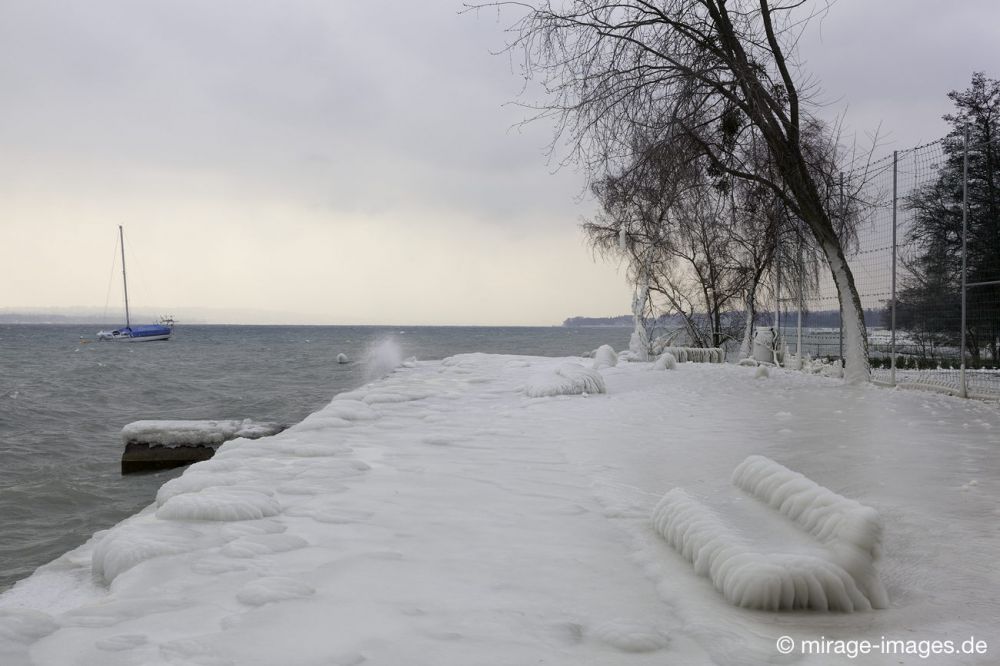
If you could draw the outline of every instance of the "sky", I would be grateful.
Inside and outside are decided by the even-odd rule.
[[[136,311],[172,313],[180,322],[326,324],[555,325],[570,316],[612,316],[630,311],[631,291],[621,266],[593,256],[579,223],[594,211],[582,173],[545,158],[552,127],[544,122],[519,125],[530,113],[513,103],[524,89],[517,62],[501,54],[507,18],[490,11],[460,14],[460,1],[180,0],[161,2],[126,0],[0,0],[0,312],[77,309],[118,316],[122,299],[114,256],[118,225],[124,225],[131,303]],[[819,114],[843,118],[848,137],[865,144],[877,128],[881,153],[930,141],[946,133],[947,91],[965,88],[975,69],[999,78],[995,46],[1000,4],[987,0],[961,2],[840,0],[801,35],[799,62],[818,85]]]

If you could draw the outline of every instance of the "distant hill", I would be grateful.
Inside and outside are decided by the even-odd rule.
[[[632,315],[621,315],[610,317],[571,317],[564,320],[562,327],[630,327],[634,324]],[[803,313],[803,326],[813,328],[838,328],[840,315],[838,310],[824,310]],[[864,309],[865,325],[871,327],[886,326],[886,309]],[[684,323],[679,315],[660,316],[655,323],[659,326],[680,326]],[[756,318],[757,324],[770,325],[774,313],[766,311],[759,311]],[[786,323],[785,317],[786,313],[782,311],[782,326],[794,325],[794,321],[790,320]],[[742,316],[742,312],[735,312],[723,316]],[[797,317],[794,311],[789,314],[792,319]]]

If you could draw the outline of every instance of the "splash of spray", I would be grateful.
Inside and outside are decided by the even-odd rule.
[[[366,349],[364,360],[364,365],[366,381],[372,381],[386,376],[402,364],[404,360],[402,349],[396,340],[390,337],[378,339]]]

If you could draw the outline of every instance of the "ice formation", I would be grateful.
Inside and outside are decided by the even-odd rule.
[[[764,456],[754,455],[745,459],[733,472],[731,483],[764,502],[799,525],[834,553],[833,560],[850,573],[875,608],[885,608],[888,604],[888,597],[875,570],[875,563],[881,554],[882,525],[877,511],[856,501],[841,496],[818,484],[799,473],[789,469]]]
[[[259,489],[242,488],[229,486],[216,487],[212,486],[200,491],[176,495],[166,500],[156,511],[156,516],[161,519],[195,521],[228,521],[253,520],[277,515],[280,511],[280,505],[270,494]]]
[[[755,379],[765,379],[769,377],[769,369],[767,365],[760,365],[756,370],[754,374]]]
[[[772,544],[744,533],[727,522],[724,516],[677,487],[667,493],[654,510],[652,519],[655,529],[680,553],[694,565],[696,573],[707,576],[729,602],[741,607],[768,610],[802,609],[848,611],[887,607],[888,599],[874,566],[880,550],[881,526],[876,510],[838,495],[803,476],[765,457],[755,455],[747,458],[733,472],[731,483],[792,521],[815,540],[812,547],[792,547],[782,544]]]
[[[676,368],[677,361],[673,354],[669,352],[663,352],[657,359],[652,366],[654,370],[671,370]]]
[[[139,564],[156,557],[187,552],[203,545],[200,540],[201,534],[193,528],[170,523],[145,521],[109,531],[97,544],[92,555],[92,570],[95,576],[106,583],[110,583],[121,574]]]
[[[136,443],[144,443],[153,446],[169,447],[188,446],[209,446],[216,447],[229,440],[237,438],[255,439],[276,434],[284,428],[279,424],[267,422],[254,422],[249,419],[241,420],[143,420],[130,423],[121,430],[123,444]]]
[[[337,356],[337,360],[338,364],[344,364],[348,363],[348,359],[347,355],[343,353],[339,353]]]
[[[524,387],[526,395],[534,398],[551,396],[606,393],[606,387],[603,376],[596,370],[587,368],[575,363],[565,363],[543,374],[536,375],[528,380]]]
[[[608,367],[615,367],[618,362],[618,355],[610,345],[605,344],[601,346],[595,351],[593,367],[595,370]]]

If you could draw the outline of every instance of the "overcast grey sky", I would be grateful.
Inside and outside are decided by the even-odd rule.
[[[629,311],[630,291],[619,268],[593,259],[578,228],[593,204],[581,200],[583,176],[568,169],[553,174],[543,154],[551,129],[543,124],[512,130],[525,112],[504,103],[516,98],[522,84],[507,58],[489,54],[502,45],[505,20],[491,13],[460,15],[454,1],[272,1],[0,0],[0,309],[105,306],[118,224],[125,224],[133,306],[218,321],[253,323],[555,324],[570,315],[604,316]],[[1000,3],[984,0],[958,2],[841,0],[802,39],[802,63],[820,83],[829,118],[846,111],[846,125],[862,140],[880,124],[886,151],[932,140],[946,132],[947,90],[966,87],[973,69],[996,77]],[[111,291],[111,312],[117,312],[119,291]]]

